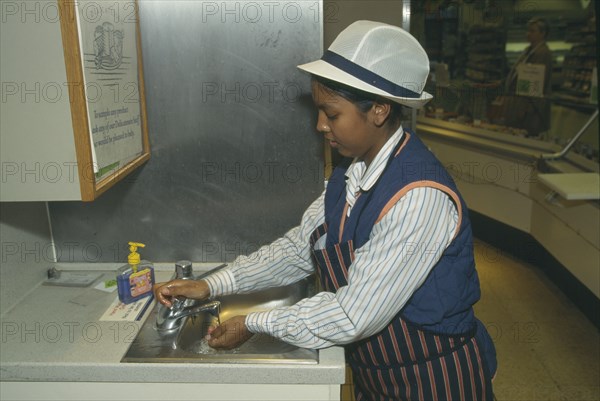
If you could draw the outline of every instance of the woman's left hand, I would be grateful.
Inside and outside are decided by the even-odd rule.
[[[209,327],[207,337],[209,346],[220,349],[232,349],[238,347],[252,337],[253,333],[249,332],[245,324],[245,320],[246,316],[236,316],[215,327]]]

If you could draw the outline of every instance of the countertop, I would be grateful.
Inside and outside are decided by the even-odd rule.
[[[552,190],[556,191],[559,195],[568,200],[596,200],[600,199],[600,175],[597,173],[556,173],[552,174],[537,174],[538,180]]]
[[[120,362],[153,306],[149,307],[140,321],[132,322],[100,321],[101,317],[117,296],[117,292],[109,293],[93,288],[97,282],[114,278],[114,273],[119,264],[57,264],[58,270],[82,270],[97,271],[104,275],[89,287],[63,287],[38,284],[0,318],[1,324],[0,381],[117,382],[191,383],[274,384],[342,384],[345,378],[345,365],[343,348],[337,347],[319,350],[319,364],[274,364],[174,363],[124,363]],[[155,265],[156,281],[167,281],[173,272],[172,265]],[[203,272],[218,264],[194,264],[195,271]]]

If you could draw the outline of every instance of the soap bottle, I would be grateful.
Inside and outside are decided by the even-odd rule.
[[[117,270],[117,283],[119,300],[124,304],[128,304],[136,301],[144,297],[151,296],[154,283],[154,269],[152,263],[140,259],[140,255],[137,251],[138,247],[145,247],[145,244],[133,242],[129,242],[129,249],[130,253],[128,257],[128,263]]]

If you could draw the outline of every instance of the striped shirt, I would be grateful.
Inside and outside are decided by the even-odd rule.
[[[403,196],[373,228],[368,242],[355,251],[355,258],[348,272],[348,285],[340,287],[336,293],[321,292],[292,306],[248,314],[244,322],[252,333],[264,333],[304,348],[320,348],[353,342],[375,334],[385,328],[423,282],[452,239],[458,224],[458,213],[451,199],[439,189],[418,186]],[[292,229],[281,238],[250,255],[238,257],[230,266],[206,278],[212,296],[251,292],[270,287],[291,284],[315,272],[309,241],[310,234],[324,222],[324,192],[304,213],[300,225]],[[347,169],[346,196],[349,215],[359,190],[369,190],[383,173],[391,153],[402,138],[403,132],[401,127],[387,142],[368,167],[361,160],[355,160]],[[314,246],[321,249],[324,245],[324,236]]]

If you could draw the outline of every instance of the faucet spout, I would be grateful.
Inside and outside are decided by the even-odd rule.
[[[161,304],[158,305],[155,327],[159,331],[170,331],[179,328],[183,323],[187,317],[207,312],[218,318],[220,313],[220,301],[211,301],[199,304],[199,301],[177,297],[172,300],[172,305],[171,309]],[[197,276],[193,275],[192,262],[185,260],[176,261],[175,279],[192,280],[200,280],[228,266],[226,264],[222,264],[215,267],[206,272]]]
[[[168,331],[176,329],[180,327],[184,321],[185,318],[207,312],[218,318],[220,313],[221,305],[220,301],[211,301],[198,305],[185,306],[186,300],[176,300],[170,309],[161,304],[157,312],[156,327],[159,331]]]

